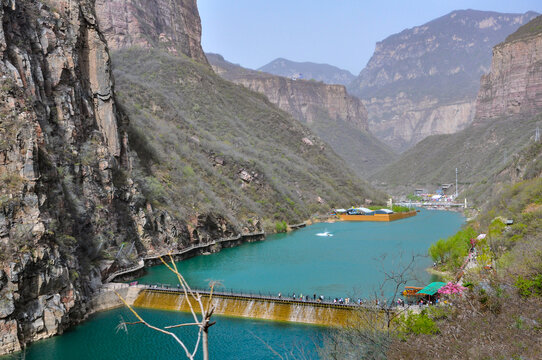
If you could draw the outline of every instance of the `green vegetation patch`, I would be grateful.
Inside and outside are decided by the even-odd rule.
[[[432,259],[439,264],[445,264],[451,271],[460,267],[471,246],[471,240],[477,236],[477,232],[472,227],[468,226],[461,230],[456,234],[445,239],[440,239],[435,243],[431,245],[428,251]]]
[[[509,42],[526,38],[542,33],[542,15],[535,18],[526,24],[518,28],[518,30],[513,33],[506,38],[506,42]]]
[[[119,104],[130,117],[129,134],[130,146],[138,154],[132,176],[155,207],[162,208],[181,216],[212,212],[223,215],[235,226],[241,227],[247,219],[258,218],[270,219],[265,223],[267,231],[274,231],[276,222],[299,223],[316,214],[328,212],[330,208],[341,207],[349,203],[363,203],[367,198],[382,204],[386,197],[357,177],[333,151],[308,128],[271,104],[264,96],[220,78],[208,66],[156,49],[139,49],[135,48],[114,52],[112,58]],[[309,138],[313,145],[302,142],[303,138]]]

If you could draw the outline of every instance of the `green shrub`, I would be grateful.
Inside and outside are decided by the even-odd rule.
[[[3,188],[7,190],[7,192],[12,193],[19,191],[23,182],[23,179],[19,174],[15,173],[4,173],[0,178],[0,183],[2,187]]]
[[[415,202],[420,201],[421,201],[424,199],[420,196],[419,196],[412,194],[408,194],[407,197],[407,199]]]
[[[506,226],[504,222],[499,218],[497,218],[493,220],[489,226],[488,231],[488,235],[490,238],[494,238],[500,236]]]
[[[408,334],[420,335],[423,334],[435,334],[439,333],[439,329],[437,325],[433,319],[425,312],[427,311],[423,311],[419,314],[410,313],[400,319],[400,329],[403,333]]]
[[[530,278],[525,278],[521,276],[518,276],[514,284],[518,290],[519,294],[524,297],[537,296],[542,296],[542,273],[537,275]]]
[[[398,212],[408,212],[412,210],[411,208],[404,206],[393,205],[391,210],[397,213]]]
[[[275,224],[275,232],[278,233],[282,233],[287,232],[288,226],[286,222],[284,221],[280,221]]]
[[[193,169],[190,165],[187,165],[183,167],[182,171],[185,177],[191,177],[195,175],[195,173]]]

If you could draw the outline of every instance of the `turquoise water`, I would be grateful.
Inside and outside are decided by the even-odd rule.
[[[225,288],[288,293],[322,294],[329,296],[369,296],[369,291],[376,288],[383,278],[380,268],[384,266],[387,271],[400,268],[414,254],[426,254],[430,244],[438,239],[456,233],[464,219],[457,213],[437,211],[422,211],[418,216],[390,223],[352,223],[317,224],[292,233],[271,236],[265,241],[223,250],[219,253],[193,258],[177,264],[192,286],[204,287],[210,279],[221,281]],[[156,333],[140,325],[130,326],[127,333],[115,331],[121,317],[128,321],[135,321],[125,308],[100,313],[63,335],[40,341],[28,347],[25,353],[1,359],[55,360],[80,359],[158,359],[185,358],[180,348],[168,336]],[[302,349],[308,359],[317,358],[316,346],[327,329],[315,326],[215,316],[217,324],[210,329],[210,350],[212,359],[278,359],[267,346],[284,355],[293,349]],[[189,314],[164,311],[139,309],[145,319],[156,325],[169,325],[189,321]],[[163,266],[149,268],[149,273],[139,281],[147,283],[175,283],[174,278]],[[432,262],[427,257],[416,259],[417,284],[429,281],[429,277],[423,270]],[[195,331],[182,328],[175,331],[193,343]],[[325,231],[333,233],[334,237],[320,237],[315,234]]]
[[[158,333],[141,325],[128,326],[128,332],[115,330],[121,319],[134,322],[135,317],[123,308],[100,313],[63,335],[40,341],[28,347],[26,352],[1,358],[5,360],[25,359],[30,360],[105,360],[122,359],[126,360],[137,359],[186,359],[184,352],[170,336]],[[284,355],[292,349],[300,348],[309,354],[308,359],[317,358],[315,344],[320,342],[324,328],[306,325],[279,323],[275,322],[214,316],[216,323],[209,331],[209,350],[211,359],[220,360],[278,359],[268,347]],[[188,322],[192,319],[189,314],[145,309],[139,309],[138,311],[150,324],[161,326]],[[173,331],[188,343],[194,344],[197,332],[193,329],[181,328]],[[266,345],[261,341],[265,339]]]
[[[430,276],[423,270],[432,264],[427,255],[428,246],[439,238],[453,235],[465,220],[459,213],[440,211],[421,211],[417,216],[389,223],[357,222],[320,223],[290,233],[270,236],[263,242],[245,244],[235,248],[225,249],[218,253],[193,258],[177,263],[180,271],[191,285],[198,288],[207,287],[210,280],[218,280],[225,289],[242,290],[246,292],[279,293],[314,294],[330,296],[368,297],[384,280],[383,267],[388,271],[400,271],[413,255],[422,255],[416,259],[415,279],[412,283],[430,282]],[[177,284],[174,276],[164,265],[148,268],[148,273],[138,281],[149,284],[158,283]],[[315,235],[325,231],[332,233],[333,237],[324,237]]]

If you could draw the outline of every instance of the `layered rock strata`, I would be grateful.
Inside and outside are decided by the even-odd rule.
[[[291,114],[298,120],[304,123],[312,124],[323,116],[327,116],[333,120],[344,120],[360,131],[368,131],[367,112],[361,100],[349,95],[343,85],[332,85],[314,81],[297,80],[242,68],[227,62],[220,55],[209,54],[210,61],[214,71],[225,79],[244,86],[254,91],[264,94],[270,101],[281,109]]]
[[[441,134],[451,134],[459,131],[468,125],[474,117],[475,101],[459,101],[448,104],[440,104],[438,99],[427,97],[420,101],[412,101],[403,93],[396,97],[383,99],[373,98],[364,102],[369,114],[370,130],[379,138],[394,149],[401,151],[408,148],[429,136]],[[397,114],[388,119],[388,114]]]
[[[539,24],[537,31],[528,32],[522,36],[514,37],[494,47],[490,73],[482,77],[476,105],[476,119],[483,119],[522,114],[523,115],[534,115],[542,111],[542,31],[539,30],[542,23],[542,17],[540,16],[531,22]]]
[[[159,44],[166,47],[170,52],[183,54],[202,63],[207,62],[201,46],[201,23],[198,11],[196,0],[157,0],[153,1],[143,0],[96,0],[96,11],[100,26],[109,46],[113,50],[134,46],[145,47],[153,47]]]
[[[375,52],[366,66],[359,75],[348,87],[349,92],[363,99],[368,111],[370,128],[376,136],[397,150],[404,151],[429,135],[454,133],[462,129],[470,123],[474,117],[474,105],[478,91],[480,76],[488,71],[491,60],[491,48],[519,27],[538,15],[532,11],[522,14],[508,14],[469,10],[458,10],[422,25],[395,34],[376,44]]]

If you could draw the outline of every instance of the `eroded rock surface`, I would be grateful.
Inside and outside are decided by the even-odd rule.
[[[118,49],[127,48],[132,46],[149,47],[161,44],[167,47],[170,52],[181,53],[202,63],[207,62],[201,46],[201,23],[197,7],[196,0],[157,0],[153,1],[143,0],[96,0],[96,10],[99,20],[101,29],[111,49]]]
[[[192,225],[150,205],[131,175],[135,155],[128,149],[127,118],[116,105],[109,53],[105,38],[98,26],[93,0],[61,0],[27,1],[0,0],[0,171],[0,355],[22,349],[26,343],[61,333],[68,327],[85,318],[90,298],[106,274],[101,272],[101,265],[105,257],[114,257],[114,266],[125,266],[148,253],[162,253],[166,249],[177,249],[199,241],[206,241],[212,236],[230,236],[235,230],[220,216]],[[177,10],[184,15],[193,11],[189,4],[179,3]],[[123,252],[118,251],[128,244]]]
[[[453,133],[465,128],[474,119],[474,105],[479,87],[479,77],[488,71],[491,61],[491,49],[519,27],[538,15],[532,11],[524,14],[510,14],[470,10],[459,10],[424,24],[393,35],[376,44],[375,52],[366,66],[348,88],[350,93],[362,98],[368,111],[369,127],[374,134],[395,149],[402,151],[412,146],[429,135]]]
[[[542,110],[542,31],[539,30],[542,23],[542,17],[539,16],[526,26],[539,24],[538,28],[534,27],[534,31],[527,32],[522,36],[514,37],[494,47],[490,73],[482,77],[476,105],[476,119],[483,119],[520,114],[525,115],[534,115]],[[517,31],[522,33],[522,28]]]

